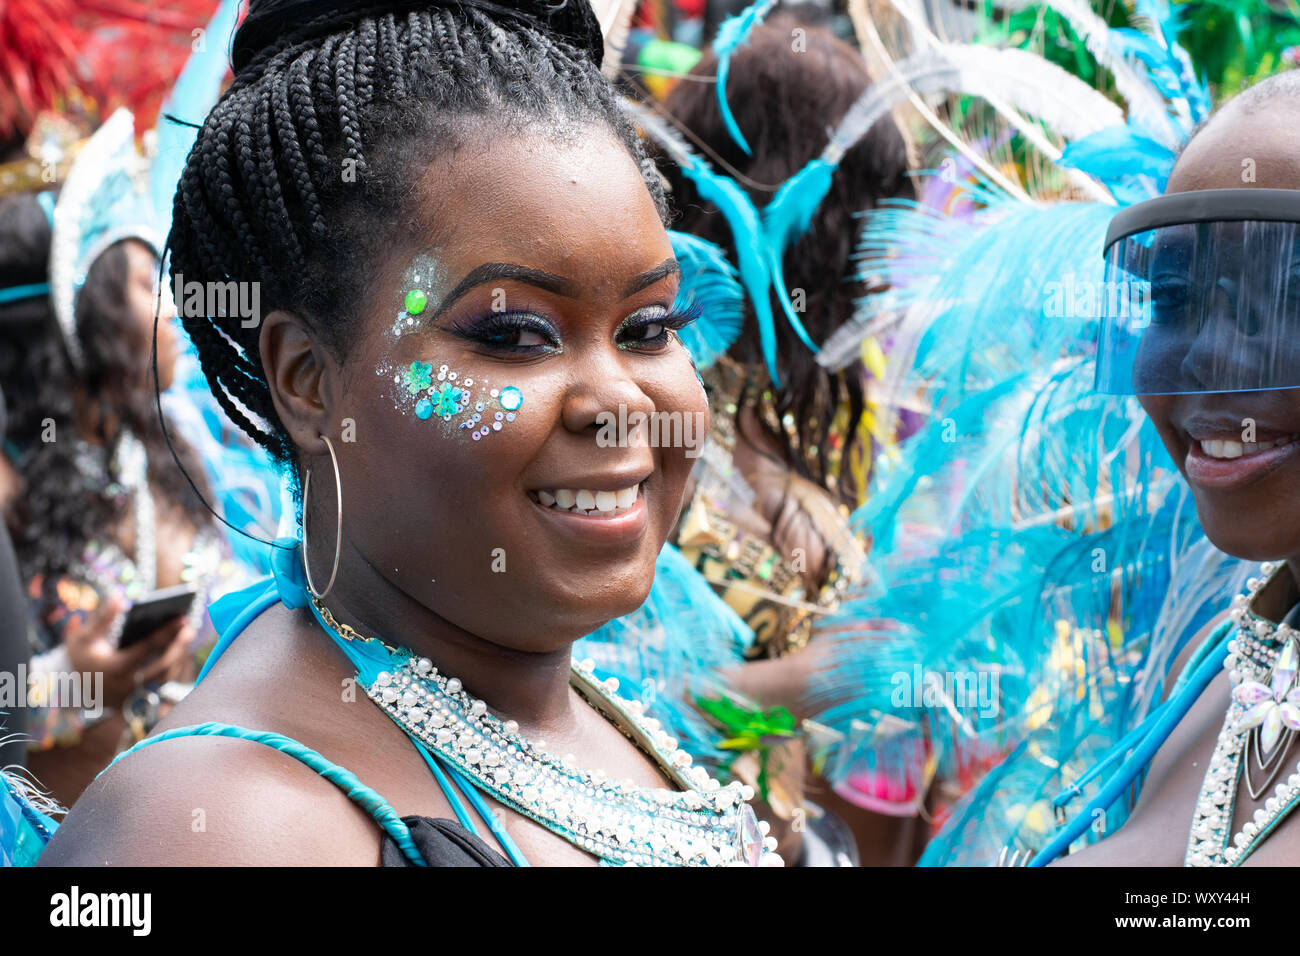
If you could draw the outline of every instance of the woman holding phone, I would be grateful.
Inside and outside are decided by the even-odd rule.
[[[27,621],[5,623],[30,637],[36,706],[26,708],[29,768],[61,800],[70,804],[123,744],[137,740],[157,701],[150,688],[194,672],[193,649],[204,621],[203,599],[193,602],[191,616],[174,615],[125,647],[118,644],[131,604],[158,588],[211,580],[221,555],[209,515],[173,463],[159,424],[150,362],[159,239],[127,176],[139,167],[130,115],[122,111],[106,124],[82,149],[60,192],[2,197],[4,233],[0,248],[0,379],[10,406],[3,465],[10,478],[4,508],[29,597]],[[158,372],[161,389],[169,387],[178,350],[172,311],[163,311],[158,326]],[[68,674],[81,675],[82,700],[62,700]],[[177,440],[178,451],[199,483],[203,476],[189,447]]]

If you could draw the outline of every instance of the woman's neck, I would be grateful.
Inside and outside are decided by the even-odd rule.
[[[483,700],[497,717],[516,720],[526,735],[564,734],[575,726],[574,694],[570,689],[571,646],[567,644],[553,652],[526,652],[491,642],[454,625],[400,589],[351,548],[345,539],[337,580],[331,593],[322,601],[339,623],[348,625],[362,635],[402,646],[416,655],[429,658],[442,673],[459,679],[468,693]]]
[[[104,403],[92,400],[83,389],[77,389],[73,398],[73,416],[77,437],[88,444],[103,446],[109,444],[112,437],[116,435],[121,425],[119,416],[109,410]]]

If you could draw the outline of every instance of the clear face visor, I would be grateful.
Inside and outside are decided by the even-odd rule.
[[[1174,194],[1131,207],[1115,219],[1107,238],[1096,377],[1097,390],[1112,394],[1172,394],[1247,391],[1300,387],[1300,190],[1233,189]]]

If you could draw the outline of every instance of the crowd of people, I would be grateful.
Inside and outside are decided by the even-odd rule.
[[[10,864],[229,865],[1234,865],[1289,862],[1300,768],[1287,763],[1300,721],[1300,355],[1300,285],[1290,286],[1300,218],[1300,157],[1291,132],[1300,104],[1288,15],[1264,10],[1278,48],[1207,79],[1187,19],[1168,3],[995,10],[816,0],[745,3],[213,0],[172,70],[164,101],[119,107],[65,90],[13,118],[11,161],[0,167],[0,801],[0,860]]]

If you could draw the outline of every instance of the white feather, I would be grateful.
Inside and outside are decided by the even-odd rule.
[[[0,768],[0,774],[3,774],[10,789],[22,799],[39,812],[51,817],[67,814],[67,809],[61,806],[48,790],[43,789],[27,769],[20,765],[15,764]],[[20,735],[14,734],[0,738],[0,743],[6,743],[18,739]]]
[[[997,99],[1043,121],[1067,140],[1080,138],[1103,128],[1124,122],[1122,111],[1101,94],[1067,72],[1033,53],[1014,49],[1001,49],[962,44],[938,44],[898,62],[895,70],[870,87],[847,112],[831,139],[840,150],[846,151],[912,90],[925,94],[939,92]]]
[[[666,151],[671,159],[679,165],[694,165],[703,162],[702,158],[687,142],[680,132],[669,122],[645,105],[623,96],[620,100],[620,105],[630,120]]]
[[[1036,117],[1067,140],[1079,139],[1106,127],[1123,123],[1123,112],[1116,104],[1086,83],[1062,68],[1031,52],[1014,48],[1000,49],[975,45],[947,44],[939,52],[964,71],[972,73],[977,84],[983,87],[986,95],[992,94],[1009,103],[1023,113]]]
[[[1168,121],[1168,105],[1164,96],[1114,49],[1110,41],[1110,27],[1091,8],[1084,0],[1044,0],[1045,4],[1065,19],[1083,41],[1085,48],[1114,78],[1117,90],[1127,103],[1131,114],[1139,119],[1162,145],[1173,147],[1178,144]]]
[[[638,5],[637,0],[591,0],[591,5],[600,24],[605,41],[605,50],[604,63],[602,71],[607,78],[613,78],[617,75],[629,34],[632,19]]]

